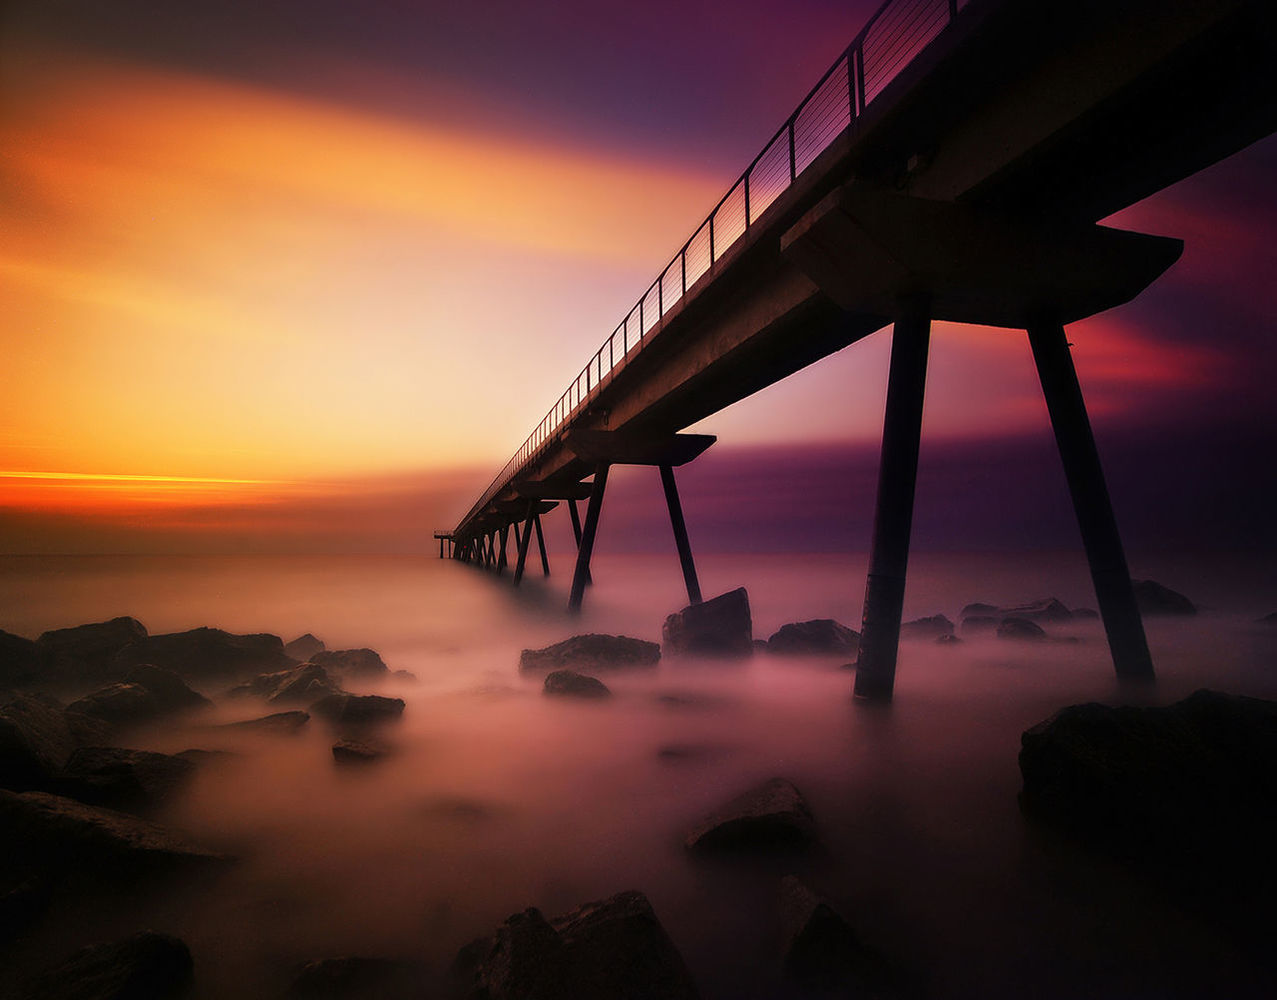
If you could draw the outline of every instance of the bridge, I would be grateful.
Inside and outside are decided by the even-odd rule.
[[[856,697],[885,701],[892,695],[905,585],[931,321],[940,319],[1027,332],[1075,508],[1115,669],[1120,679],[1151,680],[1153,666],[1065,330],[1067,324],[1131,300],[1179,258],[1181,241],[1098,226],[1097,222],[1277,130],[1277,7],[1268,0],[888,0],[814,86],[574,378],[452,531],[436,532],[441,554],[502,573],[512,560],[514,584],[521,582],[534,533],[544,574],[549,572],[540,518],[563,503],[571,516],[578,549],[568,607],[579,610],[590,579],[590,564],[609,468],[620,463],[659,468],[691,604],[702,600],[673,472],[714,443],[682,429],[889,325],[893,328],[876,508],[855,686]],[[583,524],[576,504],[588,500]]]

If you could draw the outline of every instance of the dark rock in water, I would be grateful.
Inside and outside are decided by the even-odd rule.
[[[951,633],[939,635],[935,638],[934,643],[941,645],[954,645],[959,644],[963,641],[957,635]]]
[[[284,652],[289,656],[303,663],[311,661],[313,655],[326,650],[325,644],[311,633],[307,633],[283,645]]]
[[[139,684],[119,682],[102,688],[67,706],[67,713],[76,713],[100,720],[114,727],[122,727],[139,724],[153,719],[160,715],[160,706],[154,695],[146,688]]]
[[[959,615],[960,620],[964,620],[971,617],[988,617],[997,615],[1000,610],[997,606],[980,602],[976,602],[964,606]]]
[[[311,706],[311,712],[337,725],[365,725],[397,719],[402,715],[405,704],[402,699],[371,695],[336,694],[327,696]]]
[[[38,697],[19,697],[0,709],[0,787],[23,791],[48,787],[75,748],[77,742],[62,708],[51,700]]]
[[[547,675],[544,682],[543,693],[547,695],[554,695],[590,698],[605,698],[611,695],[610,689],[596,678],[569,670],[554,670]]]
[[[181,757],[154,752],[108,747],[89,747],[76,750],[66,764],[59,787],[61,793],[90,804],[125,810],[149,808],[165,800],[188,780],[195,768],[194,763]]]
[[[1046,639],[1046,633],[1038,624],[1025,618],[1007,617],[998,625],[996,633],[999,639],[1026,640],[1034,641]]]
[[[901,638],[937,638],[954,634],[954,623],[942,614],[917,619],[901,624]]]
[[[342,764],[355,764],[370,763],[384,758],[388,752],[385,747],[365,741],[349,739],[342,739],[332,745],[331,751],[335,762]]]
[[[1186,597],[1152,580],[1132,580],[1138,608],[1143,615],[1188,616],[1197,614],[1197,607]]]
[[[743,588],[739,588],[699,604],[691,605],[665,619],[662,631],[664,648],[673,653],[736,657],[751,656],[753,649],[752,622],[747,591]]]
[[[225,857],[197,848],[175,833],[134,816],[44,792],[15,793],[0,790],[0,848],[9,862],[55,873],[96,880],[125,881],[144,874],[161,873],[225,862]]]
[[[195,748],[190,748],[173,755],[179,759],[187,761],[197,767],[201,767],[216,761],[235,757],[236,755],[230,751]]]
[[[1072,609],[1072,614],[1075,619],[1091,620],[1095,620],[1099,618],[1099,614],[1096,610],[1086,607]]]
[[[296,732],[309,721],[310,716],[306,711],[294,710],[267,715],[263,717],[219,725],[219,729],[276,735],[290,735]]]
[[[453,968],[466,979],[471,1000],[694,1000],[699,995],[683,960],[656,917],[646,897],[637,892],[624,892],[603,901],[588,904],[550,922],[536,909],[529,909],[508,919],[492,937],[469,945],[461,951]]]
[[[1002,620],[995,616],[977,615],[963,618],[961,624],[961,630],[965,633],[988,632],[996,630]]]
[[[1000,609],[998,613],[1005,617],[1013,617],[1038,622],[1044,621],[1051,622],[1062,622],[1071,620],[1073,614],[1062,602],[1054,598],[1046,598],[1018,606]]]
[[[391,677],[398,681],[410,683],[416,683],[419,679],[413,672],[402,669],[398,669],[391,672]]]
[[[890,967],[879,954],[861,943],[844,917],[796,877],[788,876],[781,881],[780,892],[781,923],[785,942],[783,969],[787,979],[820,996],[879,996],[890,984]]]
[[[688,834],[684,845],[690,850],[700,852],[741,850],[746,851],[803,848],[815,842],[814,820],[810,808],[797,788],[785,778],[775,778],[736,797],[708,816]]]
[[[282,640],[277,636],[268,634],[237,635],[219,629],[203,627],[183,632],[151,636],[134,642],[120,650],[114,657],[115,665],[124,671],[138,664],[150,664],[171,670],[188,680],[228,678],[293,667],[296,663],[284,652]]]
[[[858,651],[860,638],[857,632],[832,619],[818,619],[784,625],[767,640],[768,651],[774,653],[810,655],[814,654],[851,655]]]
[[[174,671],[148,664],[140,664],[130,669],[124,677],[124,683],[140,685],[151,693],[160,711],[167,713],[197,710],[211,706],[212,702],[201,694],[191,689],[181,677]]]
[[[44,679],[48,674],[51,655],[49,650],[30,639],[0,630],[0,688],[16,688]]]
[[[184,995],[192,979],[193,963],[188,947],[178,938],[147,931],[113,943],[94,945],[81,950],[33,980],[21,995],[28,1000],[168,1000]]]
[[[1277,894],[1277,864],[1271,847],[1277,840],[1277,703],[1202,690],[1168,707],[1108,707],[1097,704],[1072,705],[1023,734],[1019,763],[1024,783],[1019,802],[1028,816],[1062,829],[1094,849],[1118,857],[1145,873],[1163,892],[1226,928],[1264,961],[1271,963],[1271,901]]]
[[[316,664],[304,664],[290,669],[259,675],[234,687],[227,692],[230,697],[255,696],[277,703],[309,704],[327,695],[342,693],[340,687],[332,681],[326,669]]]
[[[51,654],[61,672],[83,679],[98,678],[109,672],[113,658],[126,647],[147,639],[147,631],[141,623],[130,617],[118,617],[108,621],[48,631],[39,636],[37,642]]]
[[[655,643],[620,635],[586,634],[572,637],[542,649],[525,649],[520,653],[520,672],[561,669],[613,669],[656,666],[660,658],[660,646]]]
[[[47,912],[53,895],[53,882],[50,878],[37,875],[28,875],[16,884],[0,891],[0,947],[4,946],[24,933]]]
[[[290,1000],[420,1000],[427,995],[423,986],[427,973],[422,963],[399,960],[363,957],[339,957],[304,963],[285,995]]]
[[[388,668],[378,653],[368,648],[316,652],[309,660],[332,672],[349,677],[368,677],[381,676],[388,673]]]

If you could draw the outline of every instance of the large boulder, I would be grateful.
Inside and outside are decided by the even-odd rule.
[[[342,739],[333,744],[331,751],[334,761],[339,764],[360,764],[371,763],[385,758],[389,751],[385,746],[365,740]]]
[[[310,716],[306,711],[293,710],[271,714],[257,718],[222,724],[215,728],[228,731],[267,735],[293,735],[309,722]]]
[[[310,658],[310,662],[322,666],[332,673],[347,677],[380,677],[388,674],[388,668],[378,653],[368,648],[324,651],[316,651]]]
[[[127,646],[143,641],[147,638],[147,631],[141,623],[131,617],[123,616],[103,622],[47,631],[40,635],[37,641],[51,656],[60,672],[73,679],[100,679],[112,673],[112,661]]]
[[[1183,595],[1151,580],[1133,580],[1132,583],[1138,607],[1143,615],[1172,616],[1189,616],[1197,614],[1197,609],[1193,602]]]
[[[140,684],[118,682],[93,692],[67,706],[67,712],[87,716],[101,721],[112,727],[121,728],[139,724],[152,720],[161,714],[159,702],[149,689]]]
[[[955,634],[954,623],[941,613],[936,615],[925,617],[902,623],[901,630],[901,638],[910,638],[937,639]]]
[[[191,688],[176,672],[149,664],[138,664],[130,669],[123,678],[124,683],[140,685],[151,693],[159,710],[163,713],[177,713],[207,708],[213,704],[210,700]]]
[[[51,656],[49,650],[36,642],[21,636],[0,630],[0,688],[17,688],[43,680],[47,677]]]
[[[292,667],[296,662],[284,652],[282,640],[278,636],[267,634],[235,634],[214,628],[202,627],[183,632],[150,636],[135,641],[121,649],[115,656],[115,663],[123,672],[139,664],[150,664],[171,670],[188,680],[224,679]]]
[[[1073,617],[1073,613],[1061,602],[1054,597],[1041,599],[1021,605],[999,609],[999,614],[1004,617],[1015,617],[1037,622],[1063,622],[1070,621]]]
[[[1026,618],[1014,617],[1008,617],[1003,619],[996,629],[997,637],[1001,639],[1039,641],[1046,638],[1046,632],[1036,623]]]
[[[402,699],[373,695],[334,694],[322,698],[309,708],[312,713],[336,725],[343,726],[364,726],[394,720],[402,716],[405,704]]]
[[[739,588],[698,604],[691,605],[667,617],[662,626],[663,648],[670,653],[734,657],[750,656],[753,652],[752,623],[748,595],[744,588]]]
[[[847,920],[827,901],[794,876],[785,876],[780,886],[780,908],[784,948],[783,968],[786,978],[804,990],[819,996],[882,996],[891,978],[888,964],[880,955],[860,942]]]
[[[147,751],[108,747],[85,747],[75,751],[65,765],[59,784],[60,792],[89,804],[124,810],[148,809],[164,801],[190,778],[196,765],[183,757]]]
[[[309,662],[314,654],[326,650],[325,644],[311,633],[305,634],[285,644],[284,650],[287,655],[301,662]]]
[[[470,1000],[695,1000],[698,993],[684,961],[642,893],[630,891],[582,907],[548,922],[536,908],[511,916],[492,937],[464,948],[455,967],[465,974]]]
[[[42,697],[19,697],[0,709],[0,787],[21,791],[44,788],[49,786],[75,748],[77,740],[68,722],[66,714],[56,702]]]
[[[525,649],[520,653],[520,672],[562,669],[611,669],[655,666],[660,658],[661,650],[658,644],[630,637],[616,635],[586,634],[572,637],[542,649]]]
[[[0,948],[4,948],[12,941],[23,934],[43,917],[48,911],[54,894],[55,880],[45,875],[21,873],[15,878],[9,877],[0,882]]]
[[[141,875],[166,873],[196,867],[203,867],[225,861],[225,857],[196,847],[182,837],[162,827],[125,813],[82,803],[70,798],[37,791],[18,793],[0,790],[0,851],[15,868],[29,867],[96,881],[122,882]]]
[[[786,779],[774,778],[735,797],[706,817],[686,837],[685,846],[693,852],[736,851],[761,851],[799,849],[812,845],[816,839],[814,821],[810,808],[798,789]]]
[[[179,938],[147,931],[115,942],[86,947],[29,982],[19,996],[27,1000],[171,1000],[185,994],[193,976],[193,961],[188,948]]]
[[[231,689],[228,694],[232,696],[256,696],[267,700],[274,704],[311,704],[328,695],[342,693],[338,684],[334,683],[323,666],[308,663],[286,670],[259,675]]]
[[[547,695],[589,698],[605,698],[611,695],[610,689],[596,678],[569,670],[555,670],[547,675],[544,682],[543,693]]]
[[[767,640],[768,652],[787,654],[855,656],[859,647],[859,633],[832,619],[817,619],[784,625]]]

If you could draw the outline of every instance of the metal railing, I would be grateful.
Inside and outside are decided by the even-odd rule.
[[[650,333],[755,223],[804,170],[850,126],[895,77],[950,23],[969,0],[887,0],[777,131],[605,341],[461,521],[457,532],[541,454],[646,343]]]

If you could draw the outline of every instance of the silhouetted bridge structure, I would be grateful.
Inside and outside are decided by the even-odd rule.
[[[521,581],[535,533],[544,573],[550,572],[539,518],[565,500],[578,540],[570,608],[582,604],[609,468],[620,463],[659,467],[691,603],[701,599],[672,469],[702,454],[714,438],[678,431],[890,324],[894,325],[876,511],[856,683],[858,697],[889,698],[893,686],[907,563],[931,320],[942,320],[1027,330],[1074,504],[1115,666],[1120,678],[1151,678],[1154,671],[1064,326],[1132,299],[1180,257],[1181,241],[1100,227],[1096,222],[1270,134],[1277,126],[1277,6],[1269,0],[889,0],[843,52],[630,310],[453,530],[438,533],[441,554],[502,572],[512,558],[514,583]],[[589,500],[583,526],[575,504]],[[517,554],[506,555],[512,527]]]

